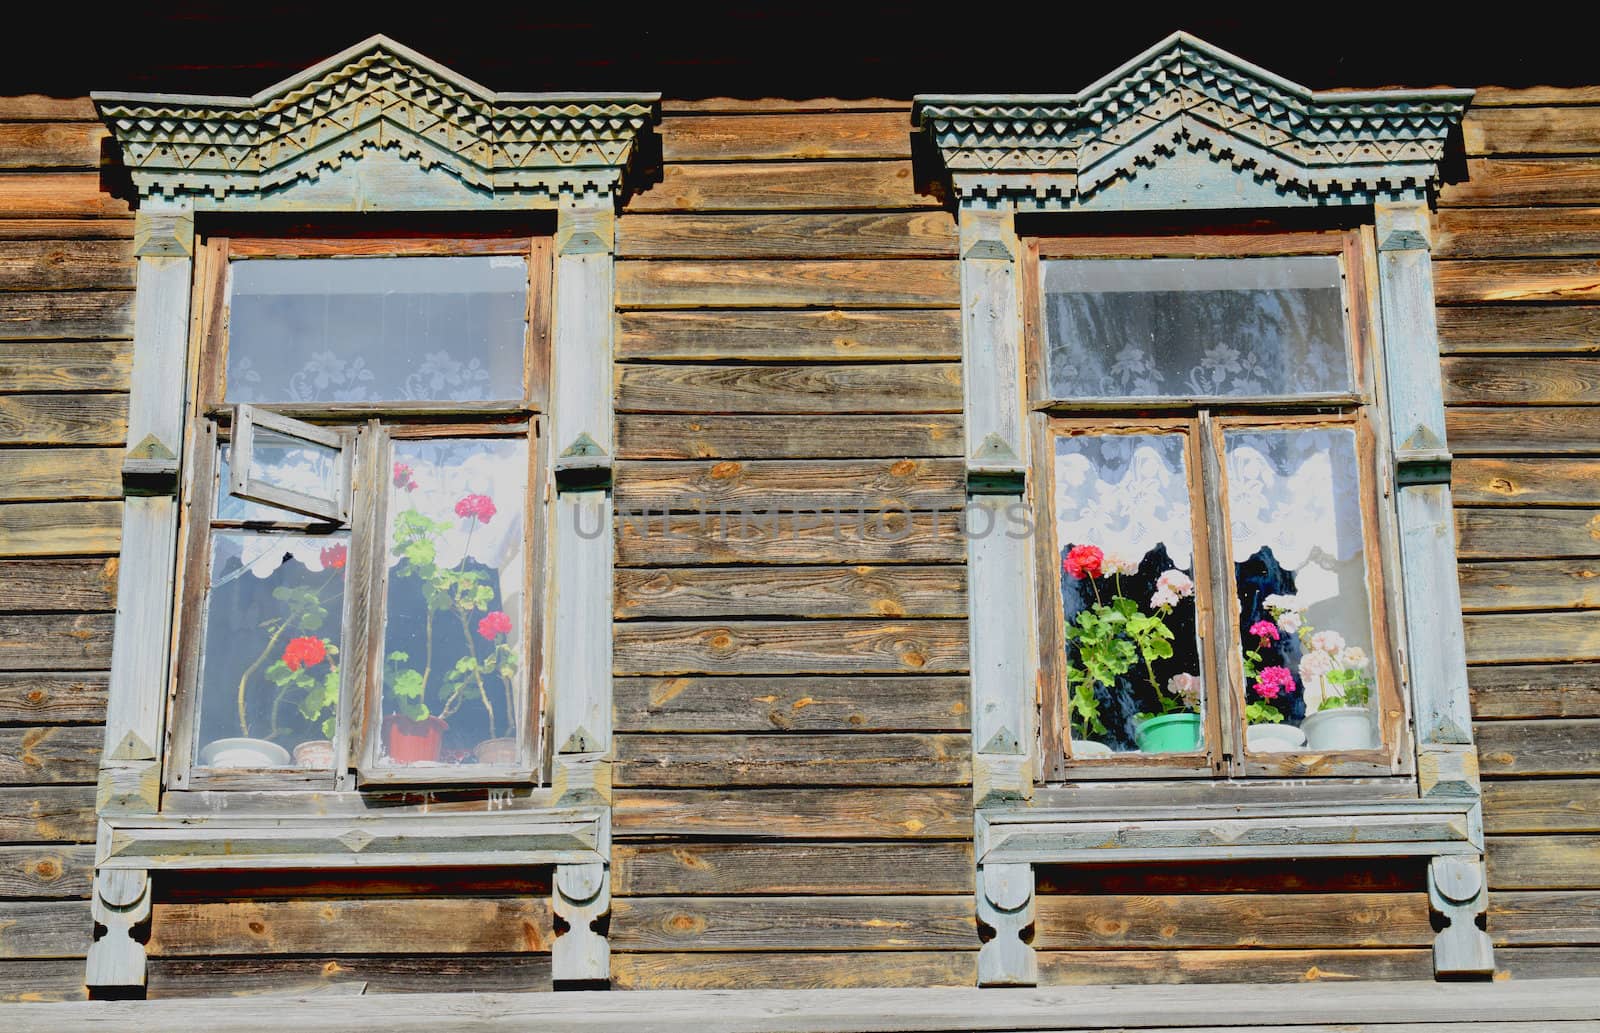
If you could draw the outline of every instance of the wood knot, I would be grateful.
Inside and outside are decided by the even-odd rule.
[[[666,922],[667,929],[675,933],[684,934],[696,934],[704,931],[706,924],[703,918],[687,914],[680,913],[672,916]]]
[[[255,935],[262,935],[266,932],[265,924],[258,920],[248,922],[248,927],[251,933]]]
[[[741,472],[741,464],[733,461],[725,461],[712,465],[710,472],[711,479],[723,480],[733,478]]]
[[[36,706],[44,704],[48,698],[47,692],[41,688],[33,688],[26,693],[25,698],[28,703]]]
[[[901,654],[900,658],[905,665],[915,668],[922,668],[926,663],[926,658],[923,654],[913,651],[908,651]]]
[[[61,876],[61,867],[54,859],[46,858],[38,861],[33,868],[34,874],[41,879],[53,881]]]
[[[916,461],[911,459],[903,459],[894,463],[890,468],[890,473],[896,477],[904,477],[909,476],[915,472],[918,465]]]

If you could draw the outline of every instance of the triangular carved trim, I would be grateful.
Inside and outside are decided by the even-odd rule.
[[[917,121],[934,138],[962,199],[1008,200],[1025,209],[1239,207],[1241,198],[1209,181],[1201,191],[1191,181],[1197,166],[1177,159],[1199,152],[1244,181],[1250,204],[1298,205],[1353,204],[1424,196],[1437,180],[1447,137],[1458,124],[1473,92],[1445,89],[1315,93],[1185,33],[1176,33],[1078,93],[1065,95],[929,96],[916,98]],[[1138,194],[1101,189],[1136,177],[1141,180]]]

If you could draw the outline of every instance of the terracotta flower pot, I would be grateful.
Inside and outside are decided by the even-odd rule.
[[[300,768],[319,770],[330,770],[334,763],[333,743],[328,739],[305,741],[294,747],[293,754],[295,765]]]
[[[502,767],[515,766],[521,760],[521,752],[515,737],[500,737],[485,740],[477,745],[474,750],[474,755],[478,764]]]
[[[416,721],[399,714],[385,716],[383,724],[386,747],[390,761],[399,764],[434,763],[438,761],[444,732],[448,726],[442,718],[432,716]]]

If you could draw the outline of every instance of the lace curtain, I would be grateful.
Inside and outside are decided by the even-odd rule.
[[[1183,453],[1184,437],[1174,434],[1107,434],[1057,438],[1055,463],[1057,539],[1061,544],[1092,544],[1136,563],[1158,545],[1164,544],[1175,567],[1190,568],[1193,544],[1189,487]]]

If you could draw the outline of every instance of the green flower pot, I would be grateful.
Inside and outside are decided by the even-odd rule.
[[[1139,750],[1144,753],[1178,753],[1193,752],[1199,749],[1201,740],[1201,716],[1194,713],[1179,713],[1155,717],[1145,721],[1136,728],[1135,737]]]

